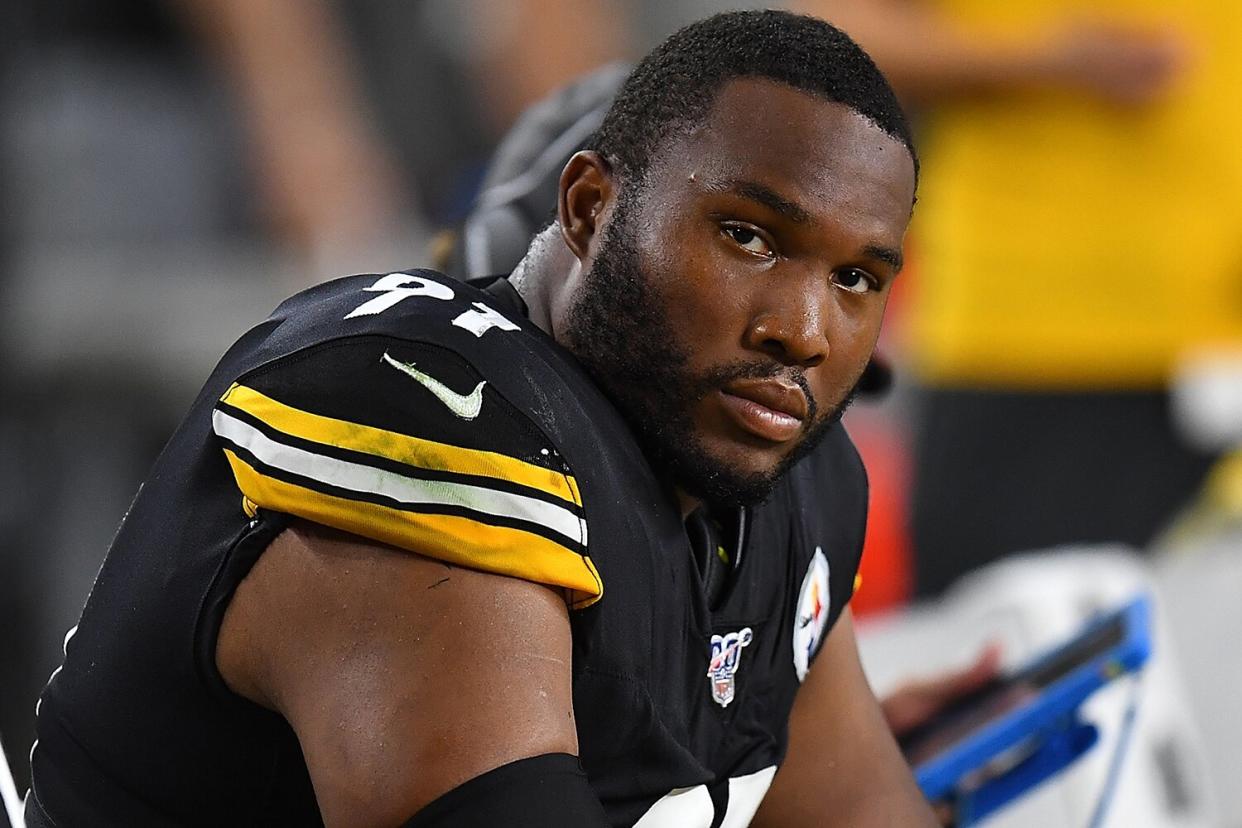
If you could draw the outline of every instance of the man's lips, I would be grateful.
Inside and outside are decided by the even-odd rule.
[[[802,432],[808,409],[808,401],[802,389],[796,385],[773,379],[737,380],[726,385],[720,392],[725,408],[740,427],[754,435],[775,442],[783,442],[792,439]]]

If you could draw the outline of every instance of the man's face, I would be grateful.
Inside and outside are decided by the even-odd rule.
[[[891,283],[900,267],[900,251],[914,196],[914,166],[906,148],[855,111],[772,81],[739,78],[723,86],[703,126],[671,141],[650,168],[646,183],[632,182],[609,205],[583,265],[587,272],[562,325],[563,338],[634,426],[657,467],[684,493],[724,505],[762,500],[786,468],[806,453],[841,414],[875,346]]]

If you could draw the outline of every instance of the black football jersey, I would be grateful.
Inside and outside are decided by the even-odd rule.
[[[322,824],[297,739],[284,719],[231,693],[215,669],[215,644],[222,616],[237,586],[273,538],[298,517],[469,567],[539,582],[562,592],[572,612],[574,701],[582,765],[614,826],[739,827],[749,822],[785,753],[789,710],[808,666],[852,593],[865,522],[867,484],[857,454],[839,426],[782,480],[767,503],[721,517],[716,535],[730,575],[709,602],[698,557],[674,501],[653,472],[625,422],[571,355],[525,318],[517,295],[503,279],[483,290],[425,270],[339,279],[296,295],[229,349],[156,463],[114,540],[77,626],[66,639],[65,658],[40,699],[29,811],[32,826],[261,826]]]

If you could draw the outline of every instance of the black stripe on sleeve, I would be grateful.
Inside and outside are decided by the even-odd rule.
[[[502,478],[431,469],[405,463],[383,456],[353,450],[331,444],[318,442],[285,433],[249,412],[223,402],[217,402],[217,409],[255,428],[273,441],[314,454],[374,468],[414,479],[437,482],[452,482],[524,496],[562,507],[583,518],[583,510],[579,505],[550,493]],[[552,474],[562,474],[553,470],[547,470]],[[477,449],[462,449],[469,451],[480,451]]]
[[[566,536],[543,525],[529,521],[458,506],[423,503],[409,503],[371,492],[362,492],[337,486],[271,466],[261,461],[250,452],[227,438],[220,438],[235,455],[261,475],[290,484],[313,490],[319,493],[343,499],[365,502],[409,513],[463,517],[479,523],[518,530],[537,535],[555,543],[580,556],[585,556],[585,549],[582,544],[574,541]]]

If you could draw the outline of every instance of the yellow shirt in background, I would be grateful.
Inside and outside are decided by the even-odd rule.
[[[1222,341],[1242,342],[1242,0],[1116,0],[1088,3],[1065,0],[942,0],[946,12],[990,37],[1020,38],[1070,13],[1174,27],[1190,48],[1190,64],[1165,98],[1144,108],[1124,109],[1076,92],[1023,92],[938,107],[919,138],[925,164],[915,222],[915,250],[919,263],[911,305],[910,356],[923,381],[933,385],[1043,389],[1152,388],[1163,387],[1178,356],[1197,345]]]

